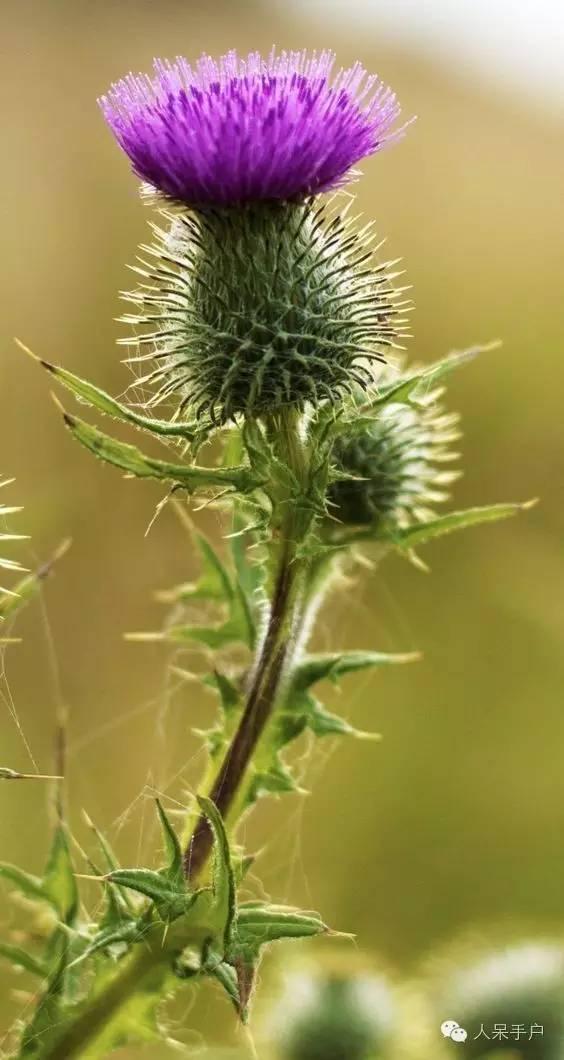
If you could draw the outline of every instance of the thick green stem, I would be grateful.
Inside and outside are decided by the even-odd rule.
[[[84,1008],[53,1042],[43,1047],[40,1053],[41,1060],[71,1060],[85,1055],[85,1051],[111,1023],[113,1019],[134,996],[142,994],[145,990],[158,991],[163,989],[169,970],[164,960],[165,954],[155,939],[154,945],[142,944],[126,958],[113,979],[103,990],[88,999]]]
[[[209,796],[225,818],[229,815],[257,746],[272,713],[296,640],[300,603],[306,564],[297,555],[297,548],[303,537],[303,530],[290,496],[283,492],[278,502],[284,514],[273,547],[278,556],[278,568],[275,576],[269,623],[254,667],[244,710],[238,727],[221,765]],[[284,464],[299,481],[303,481],[306,467],[297,419],[287,415],[271,426],[271,432]],[[195,879],[204,867],[212,848],[212,833],[207,819],[201,815],[185,853],[185,871],[188,878]]]

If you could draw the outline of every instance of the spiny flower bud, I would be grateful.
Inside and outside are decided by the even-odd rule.
[[[158,60],[154,62],[155,77],[131,74],[117,84],[99,101],[105,117],[138,176],[167,197],[194,208],[277,200],[298,200],[341,185],[353,164],[399,137],[403,130],[390,131],[401,110],[394,94],[373,76],[369,77],[359,63],[332,76],[335,55],[327,51],[311,55],[304,51],[276,54],[274,49],[265,61],[257,52],[240,59],[233,50],[216,61],[205,55],[193,67],[182,57],[172,63]]]
[[[449,497],[443,487],[458,478],[458,472],[443,469],[442,464],[456,459],[457,455],[448,446],[460,437],[457,427],[457,414],[445,414],[438,400],[442,391],[437,390],[422,401],[409,404],[387,403],[374,418],[351,424],[351,429],[337,440],[334,451],[334,463],[338,472],[352,477],[340,477],[330,486],[328,510],[331,520],[348,525],[371,526],[376,534],[381,527],[404,527],[414,522],[427,520],[433,517],[432,505],[445,501]],[[385,369],[378,382],[389,382],[392,377],[389,369]]]
[[[355,232],[342,214],[311,200],[303,204],[258,203],[235,209],[209,209],[193,214],[166,215],[172,226],[167,230],[156,228],[157,245],[142,248],[153,262],[142,261],[140,287],[126,296],[138,310],[124,318],[129,323],[148,326],[149,331],[125,341],[152,347],[149,353],[130,358],[135,361],[154,360],[157,366],[136,383],[156,387],[150,405],[174,397],[180,399],[178,412],[188,409],[193,416],[208,413],[215,422],[223,422],[241,414],[259,416],[286,407],[302,409],[307,402],[335,401],[355,387],[364,387],[371,379],[370,362],[383,360],[383,352],[403,333],[406,302],[393,286],[393,263],[372,264],[371,226]]]
[[[276,1055],[281,1060],[373,1060],[387,1055],[394,1028],[395,1006],[392,990],[386,979],[374,975],[369,972],[336,967],[332,969],[320,967],[315,972],[307,970],[288,976],[286,990],[272,1021],[271,1037],[278,1047]]]

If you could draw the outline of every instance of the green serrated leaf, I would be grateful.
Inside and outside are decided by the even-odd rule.
[[[299,792],[300,788],[290,770],[275,751],[271,751],[270,760],[268,767],[258,769],[253,776],[249,786],[247,799],[250,804],[267,794],[276,796],[282,794]]]
[[[388,539],[402,550],[408,550],[457,530],[505,519],[531,507],[533,501],[523,503],[505,503],[482,507],[476,507],[460,511],[452,512],[425,523],[421,523],[389,534]]]
[[[213,673],[210,677],[210,682],[217,691],[220,697],[222,709],[226,715],[230,715],[238,706],[241,698],[239,690],[233,682],[224,674],[215,669]]]
[[[233,599],[234,591],[230,575],[220,557],[208,539],[203,535],[194,531],[193,537],[200,553],[202,568],[202,574],[196,583],[192,586],[183,586],[181,593],[181,599],[208,599],[230,603]]]
[[[401,664],[417,660],[420,656],[416,653],[386,653],[371,651],[351,651],[347,652],[306,654],[296,667],[292,679],[291,686],[292,690],[301,690],[306,689],[323,679],[329,679],[335,682],[344,675],[376,667]]]
[[[237,935],[236,944],[237,950],[249,957],[257,957],[260,947],[269,943],[283,939],[312,937],[327,933],[328,928],[317,913],[304,912],[291,907],[251,902],[239,905],[237,917]]]
[[[159,435],[177,437],[190,441],[197,435],[198,428],[187,423],[162,421],[141,415],[115,399],[100,388],[81,378],[68,370],[37,357],[17,339],[17,344],[28,353],[60,383],[78,398],[102,413],[120,421],[129,423]]]
[[[124,888],[128,888],[149,898],[154,904],[162,920],[166,922],[170,922],[186,913],[194,901],[195,895],[188,892],[184,883],[182,887],[174,884],[159,872],[143,868],[136,869],[119,869],[113,871],[105,878],[110,882]]]
[[[182,852],[178,838],[165,812],[159,799],[157,798],[156,803],[164,838],[166,851],[169,863],[162,871],[162,875],[175,886],[185,890]]]
[[[213,892],[213,921],[223,936],[225,946],[229,938],[236,909],[236,895],[235,880],[229,844],[222,817],[217,808],[211,799],[199,796],[198,801],[201,810],[208,820],[214,836],[214,852],[212,882]]]
[[[14,966],[25,970],[43,979],[47,977],[47,967],[41,960],[32,954],[18,946],[0,942],[0,956],[8,961]]]
[[[135,446],[120,442],[76,417],[64,412],[65,423],[75,438],[95,455],[105,461],[136,477],[170,481],[175,485],[191,492],[201,488],[235,489],[244,493],[257,487],[257,479],[248,467],[230,468],[206,468],[193,465],[176,464],[146,456]]]

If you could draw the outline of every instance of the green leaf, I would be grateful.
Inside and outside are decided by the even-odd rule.
[[[40,358],[16,338],[17,345],[52,375],[60,383],[77,397],[98,411],[121,421],[126,422],[160,435],[178,437],[191,441],[199,431],[198,426],[180,422],[168,422],[155,419],[138,414],[132,409],[118,401],[98,387],[84,380],[68,370]]]
[[[0,878],[9,882],[27,898],[32,899],[48,900],[44,890],[43,881],[39,878],[26,872],[18,867],[5,863],[0,863]]]
[[[225,945],[229,938],[236,909],[236,897],[235,880],[229,844],[221,814],[211,799],[198,795],[198,803],[202,812],[208,820],[214,836],[214,852],[212,881],[213,893],[213,920],[223,935]]]
[[[45,895],[57,911],[62,922],[68,925],[73,924],[78,908],[78,890],[70,853],[66,830],[64,824],[60,823],[56,829],[43,881],[43,887]]]
[[[177,596],[180,600],[195,599],[207,599],[229,603],[233,600],[234,591],[230,576],[220,557],[206,537],[198,532],[193,531],[193,538],[200,553],[202,568],[202,573],[196,584],[183,586]]]
[[[248,467],[226,468],[206,468],[193,465],[176,464],[146,456],[135,446],[120,442],[76,417],[63,411],[64,422],[75,438],[96,456],[128,473],[141,478],[151,478],[170,481],[176,485],[191,492],[200,488],[232,488],[244,493],[255,488],[258,482]]]
[[[169,862],[166,868],[162,870],[162,875],[173,884],[177,887],[185,889],[182,852],[178,838],[165,812],[159,799],[157,798],[156,803],[165,842],[165,846]]]
[[[329,929],[317,913],[304,912],[291,907],[257,903],[240,904],[237,916],[235,947],[239,953],[252,958],[256,957],[260,948],[264,945],[278,940],[311,937],[327,933]]]
[[[237,998],[233,986],[233,980],[224,975],[226,981],[222,984],[237,1007],[242,1020],[246,1021],[249,1002],[261,953],[262,947],[277,940],[311,937],[325,933],[329,930],[316,913],[305,913],[289,907],[269,905],[258,901],[239,906],[230,946],[226,954],[225,961],[235,969],[237,981]],[[217,977],[217,969],[213,969],[213,974]]]
[[[235,684],[224,674],[216,670],[205,679],[205,683],[208,684],[218,692],[221,702],[222,708],[226,716],[231,715],[238,706],[241,698],[239,690]]]
[[[237,1012],[241,1015],[241,1001],[239,991],[237,974],[234,968],[228,962],[223,961],[218,963],[210,970],[209,974],[216,978],[223,988],[234,1005]]]
[[[182,887],[174,884],[159,872],[143,868],[135,869],[118,869],[111,872],[104,878],[122,888],[128,888],[149,898],[154,904],[162,920],[166,922],[171,922],[186,913],[195,899],[195,895],[188,892],[184,883]]]
[[[251,804],[265,795],[272,795],[277,796],[282,794],[299,792],[300,788],[288,767],[284,764],[275,750],[271,750],[269,766],[257,769],[252,778],[248,789],[247,802]]]
[[[387,538],[402,550],[408,550],[457,530],[505,519],[530,508],[536,501],[520,503],[504,503],[452,512],[425,523],[421,523],[389,534]]]
[[[346,674],[382,666],[402,664],[417,660],[420,656],[416,653],[386,653],[370,651],[351,651],[347,652],[323,653],[305,655],[303,659],[297,665],[292,677],[291,688],[299,690],[306,689],[323,679],[329,679],[334,682]]]
[[[47,969],[45,964],[26,950],[14,945],[0,942],[0,957],[3,957],[16,967],[20,967],[29,972],[42,978],[46,978],[47,974]]]

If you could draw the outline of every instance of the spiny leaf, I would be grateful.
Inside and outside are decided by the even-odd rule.
[[[239,992],[238,979],[236,971],[231,965],[224,961],[218,963],[210,970],[209,974],[216,978],[223,988],[234,1005],[238,1014],[241,1015],[241,1000]]]
[[[196,599],[201,598],[229,602],[233,600],[234,592],[230,576],[220,557],[207,538],[202,534],[194,532],[193,537],[201,555],[202,569],[202,574],[196,583],[192,586],[183,586],[180,593],[180,599]]]
[[[181,887],[174,884],[160,873],[144,868],[136,869],[117,869],[108,874],[106,879],[120,887],[127,888],[142,894],[153,902],[161,917],[164,921],[169,922],[186,913],[195,898],[195,894],[189,894],[185,885]]]
[[[240,692],[234,683],[224,674],[217,670],[214,670],[213,674],[209,676],[209,681],[205,681],[213,686],[219,694],[223,710],[226,715],[230,715],[235,710],[239,704],[240,698]]]
[[[119,927],[107,928],[99,931],[79,957],[73,963],[78,964],[100,950],[108,950],[112,947],[122,944],[131,945],[142,941],[150,926],[148,922],[140,920],[126,922]]]
[[[317,913],[304,912],[291,907],[251,902],[240,905],[238,909],[236,928],[236,948],[242,952],[246,951],[251,956],[256,956],[261,946],[283,939],[311,937],[328,933],[328,928]]]
[[[44,963],[26,950],[20,947],[0,942],[0,957],[3,957],[16,967],[20,967],[29,972],[42,978],[45,978],[47,974],[47,969]]]
[[[268,794],[276,796],[288,793],[296,793],[301,790],[290,770],[282,761],[273,748],[270,753],[270,763],[263,768],[258,768],[252,777],[248,790],[247,801],[251,804],[261,797]]]
[[[178,437],[192,441],[201,428],[183,422],[167,422],[137,414],[134,410],[118,401],[98,387],[84,380],[68,370],[40,358],[16,338],[16,344],[52,375],[60,383],[75,395],[75,396],[100,412],[123,422],[127,422],[156,434],[165,436]]]
[[[166,850],[169,862],[166,868],[162,870],[162,875],[172,883],[178,886],[184,885],[183,861],[182,852],[178,838],[165,812],[159,799],[157,798],[156,803],[164,837]]]
[[[307,689],[319,681],[327,678],[335,682],[345,674],[356,672],[375,667],[407,663],[421,658],[417,653],[386,653],[371,651],[351,651],[343,652],[308,654],[298,663],[294,672],[291,684],[293,689]]]
[[[252,902],[239,907],[233,932],[232,941],[225,958],[228,964],[232,965],[236,972],[238,1000],[235,996],[233,988],[233,980],[223,974],[225,988],[237,1007],[242,1020],[246,1022],[249,1002],[261,953],[262,947],[277,940],[305,938],[325,933],[329,930],[316,913],[306,913],[287,907],[270,905],[258,902]],[[213,974],[217,977],[217,969],[213,969]]]
[[[236,898],[235,881],[229,844],[222,817],[212,800],[205,797],[199,796],[197,800],[201,810],[208,820],[214,836],[213,885],[214,902],[213,907],[213,919],[223,933],[226,941],[229,937],[236,908]]]
[[[477,345],[461,351],[454,351],[438,361],[406,376],[379,389],[378,396],[358,410],[358,417],[353,418],[352,425],[355,430],[355,419],[361,418],[366,422],[365,417],[368,412],[376,412],[388,403],[404,404],[409,403],[411,399],[434,387],[439,380],[452,371],[464,365],[481,353],[494,349],[501,344],[498,341],[483,345]]]
[[[206,468],[193,465],[176,464],[146,456],[135,446],[120,442],[98,429],[63,411],[64,422],[76,439],[99,458],[137,477],[171,481],[178,486],[191,492],[200,488],[234,488],[244,493],[256,487],[257,480],[248,467],[229,468]]]
[[[522,503],[504,503],[452,512],[425,523],[418,524],[389,534],[388,539],[402,550],[407,550],[457,530],[486,523],[498,521],[512,516],[533,506],[536,502],[530,501]]]
[[[107,896],[108,904],[104,923],[108,926],[115,921],[115,914],[118,910],[114,910],[115,901],[116,897],[119,907],[119,917],[127,913],[133,917],[137,914],[131,897],[126,890],[114,889],[112,884],[107,883]],[[107,839],[92,821],[88,815],[83,811],[84,820],[88,827],[94,834],[107,867],[111,871],[121,867]]]

